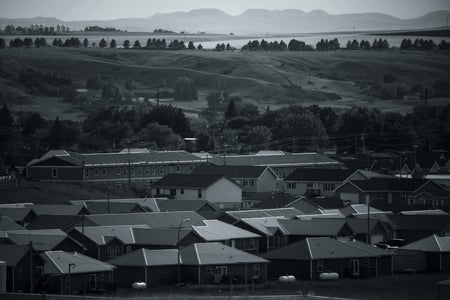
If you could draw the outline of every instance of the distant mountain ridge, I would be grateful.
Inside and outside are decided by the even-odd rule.
[[[200,32],[228,34],[232,32],[238,34],[285,33],[306,33],[347,31],[396,30],[423,29],[446,26],[446,20],[450,15],[450,11],[437,11],[412,19],[400,19],[387,14],[375,13],[329,14],[322,10],[315,10],[308,12],[294,9],[280,10],[250,9],[239,15],[233,16],[217,9],[197,9],[187,12],[159,13],[147,18],[126,18],[110,20],[62,21],[55,18],[47,18],[43,17],[14,19],[0,18],[0,24],[2,28],[9,24],[17,26],[25,26],[33,24],[43,24],[47,26],[65,25],[74,30],[80,30],[87,26],[96,25],[106,27],[113,27],[122,30],[141,32],[150,32],[157,28],[176,31],[184,31],[192,33]]]

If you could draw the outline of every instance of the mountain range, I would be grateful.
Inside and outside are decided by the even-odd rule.
[[[111,27],[132,32],[150,32],[158,28],[179,32],[184,31],[192,33],[202,32],[213,33],[257,34],[266,33],[277,34],[351,31],[396,30],[424,29],[447,26],[447,19],[450,15],[450,11],[437,11],[412,19],[400,19],[387,14],[375,13],[329,14],[322,10],[314,10],[308,13],[297,9],[281,10],[250,9],[239,15],[233,16],[217,9],[198,9],[187,12],[178,12],[159,14],[144,18],[128,18],[108,20],[64,21],[53,18],[40,17],[23,19],[16,19],[0,18],[0,25],[3,29],[8,24],[19,26],[27,26],[33,24],[43,24],[47,26],[55,26],[59,24],[68,26],[73,30],[80,30],[87,26],[94,26]]]

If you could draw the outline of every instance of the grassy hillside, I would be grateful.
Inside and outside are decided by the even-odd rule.
[[[401,110],[411,106],[400,101],[396,94],[399,89],[409,90],[413,85],[431,89],[440,81],[444,81],[444,86],[450,75],[450,53],[435,51],[348,51],[344,50],[333,52],[264,52],[166,51],[158,51],[111,49],[34,48],[30,49],[3,49],[1,58],[4,69],[13,74],[26,67],[31,67],[71,77],[76,87],[81,88],[85,86],[87,78],[93,74],[98,74],[111,79],[118,85],[122,86],[126,79],[133,79],[138,87],[150,89],[160,88],[173,89],[177,78],[184,76],[194,79],[200,96],[199,102],[183,105],[187,108],[193,107],[198,109],[206,106],[204,98],[209,92],[220,89],[258,104],[262,107],[268,105],[275,106],[293,103],[316,104],[339,107],[348,107],[354,105],[369,105],[385,109]],[[6,85],[21,90],[20,83],[11,84],[11,79],[2,75],[0,85]],[[77,111],[71,111],[66,107],[61,107],[72,118],[82,118]],[[386,74],[394,75],[395,82],[386,84],[382,81]],[[377,96],[382,93],[387,93],[386,101],[377,100]],[[39,106],[39,101],[32,99],[31,104]]]

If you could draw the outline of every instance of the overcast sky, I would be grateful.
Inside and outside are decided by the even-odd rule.
[[[368,12],[376,12],[385,13],[402,18],[413,18],[437,10],[450,10],[450,0],[157,0],[34,0],[0,0],[0,17],[15,18],[26,18],[38,16],[53,17],[67,21],[72,20],[87,20],[96,19],[101,20],[121,18],[146,17],[159,13],[164,13],[178,11],[188,11],[192,9],[207,8],[217,8],[233,15],[237,15],[250,8],[260,8],[273,10],[294,8],[308,12],[315,9],[321,9],[333,14]]]

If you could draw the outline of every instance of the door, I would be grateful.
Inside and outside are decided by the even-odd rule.
[[[97,285],[96,278],[96,274],[90,274],[89,277],[89,290],[96,290],[96,283]]]
[[[359,275],[359,260],[355,259],[356,260],[350,260],[350,266],[351,274],[352,276],[356,276]]]

